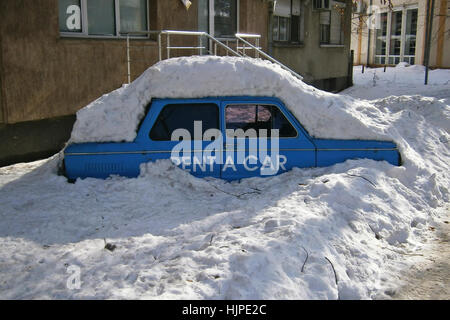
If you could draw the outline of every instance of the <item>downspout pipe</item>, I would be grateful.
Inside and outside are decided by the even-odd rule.
[[[275,1],[273,1],[269,3],[268,10],[269,17],[268,34],[268,54],[271,56],[273,56],[273,44],[272,33],[273,27],[272,29],[273,21],[273,13],[274,9]]]
[[[426,41],[425,62],[425,79],[424,84],[427,85],[428,83],[429,64],[430,56],[431,43],[432,33],[432,29],[434,14],[434,8],[435,0],[428,0],[427,3],[426,34]],[[430,1],[431,1],[431,8],[429,8],[430,4]]]
[[[371,31],[368,25],[368,34],[367,51],[367,57],[366,66],[368,66],[370,61],[370,49],[371,35]],[[371,14],[372,9],[372,0],[370,0],[369,7],[370,10],[369,15],[369,20],[372,13]]]

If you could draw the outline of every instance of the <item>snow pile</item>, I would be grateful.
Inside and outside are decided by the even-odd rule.
[[[400,167],[370,160],[353,160],[327,168],[295,169],[279,176],[246,179],[239,183],[212,179],[198,179],[174,166],[167,160],[141,165],[141,176],[135,179],[113,177],[106,180],[85,179],[69,185],[64,177],[56,176],[58,156],[43,161],[0,168],[0,298],[65,298],[104,299],[108,298],[147,299],[367,299],[386,298],[393,295],[407,269],[423,263],[422,249],[433,236],[432,226],[449,219],[449,163],[450,117],[449,94],[444,98],[441,93],[437,98],[419,95],[391,96],[372,101],[354,101],[350,107],[358,111],[359,123],[382,129],[402,146],[404,165]],[[323,100],[352,101],[349,97],[325,94],[304,86]],[[73,270],[79,270],[80,288],[68,286]],[[113,252],[105,249],[105,241],[117,246]]]
[[[247,58],[198,56],[177,58],[162,61],[151,67],[132,83],[103,96],[77,112],[77,119],[71,137],[71,142],[90,142],[131,141],[135,139],[137,126],[144,115],[145,108],[153,98],[193,98],[213,96],[274,96],[280,98],[294,114],[311,135],[322,138],[389,139],[384,132],[384,128],[378,126],[362,115],[360,109],[374,113],[378,110],[369,104],[359,103],[351,98],[324,92],[307,85],[277,65],[267,61]],[[379,118],[383,115],[378,113]]]
[[[362,74],[362,66],[355,66],[353,74],[354,85],[342,92],[357,98],[368,99],[375,99],[389,96],[391,95],[396,96],[400,95],[419,94],[423,96],[444,98],[449,96],[450,88],[450,70],[443,69],[429,70],[429,80],[428,85],[424,85],[425,73],[425,67],[420,65],[414,65],[410,66],[405,63],[401,63],[394,67],[387,67],[385,73],[383,68],[366,68]]]

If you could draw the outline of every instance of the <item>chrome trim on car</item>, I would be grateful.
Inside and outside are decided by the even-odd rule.
[[[104,155],[127,154],[142,154],[165,153],[171,153],[171,150],[144,150],[142,151],[126,151],[108,152],[82,152],[78,153],[74,152],[70,153],[65,153],[65,155]],[[281,151],[397,151],[399,148],[364,148],[362,149],[278,149]],[[254,150],[254,149],[249,150],[245,149],[239,149],[235,150],[231,149],[218,150],[220,151],[234,151],[238,152],[243,151],[269,151],[272,149],[263,149],[259,150],[259,149]],[[191,150],[192,153],[205,151],[203,150]]]

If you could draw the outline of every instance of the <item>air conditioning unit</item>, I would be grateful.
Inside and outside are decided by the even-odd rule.
[[[329,10],[330,8],[330,4],[331,0],[313,0],[313,8],[317,10],[325,10],[323,9]]]
[[[353,13],[359,14],[363,14],[365,13],[367,8],[366,4],[363,0],[359,0],[355,3],[354,4],[353,9]]]

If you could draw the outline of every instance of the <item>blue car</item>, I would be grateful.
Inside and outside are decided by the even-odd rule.
[[[300,123],[278,98],[271,97],[214,97],[194,99],[153,99],[144,118],[139,127],[134,142],[94,143],[71,144],[64,150],[64,164],[65,174],[69,180],[88,177],[105,178],[114,175],[137,177],[140,173],[140,164],[161,159],[171,159],[176,165],[198,177],[212,177],[224,179],[229,181],[258,176],[267,176],[282,173],[296,167],[302,168],[330,166],[347,160],[364,158],[388,162],[393,165],[400,165],[401,161],[397,146],[392,142],[384,141],[316,139],[310,136]]]

